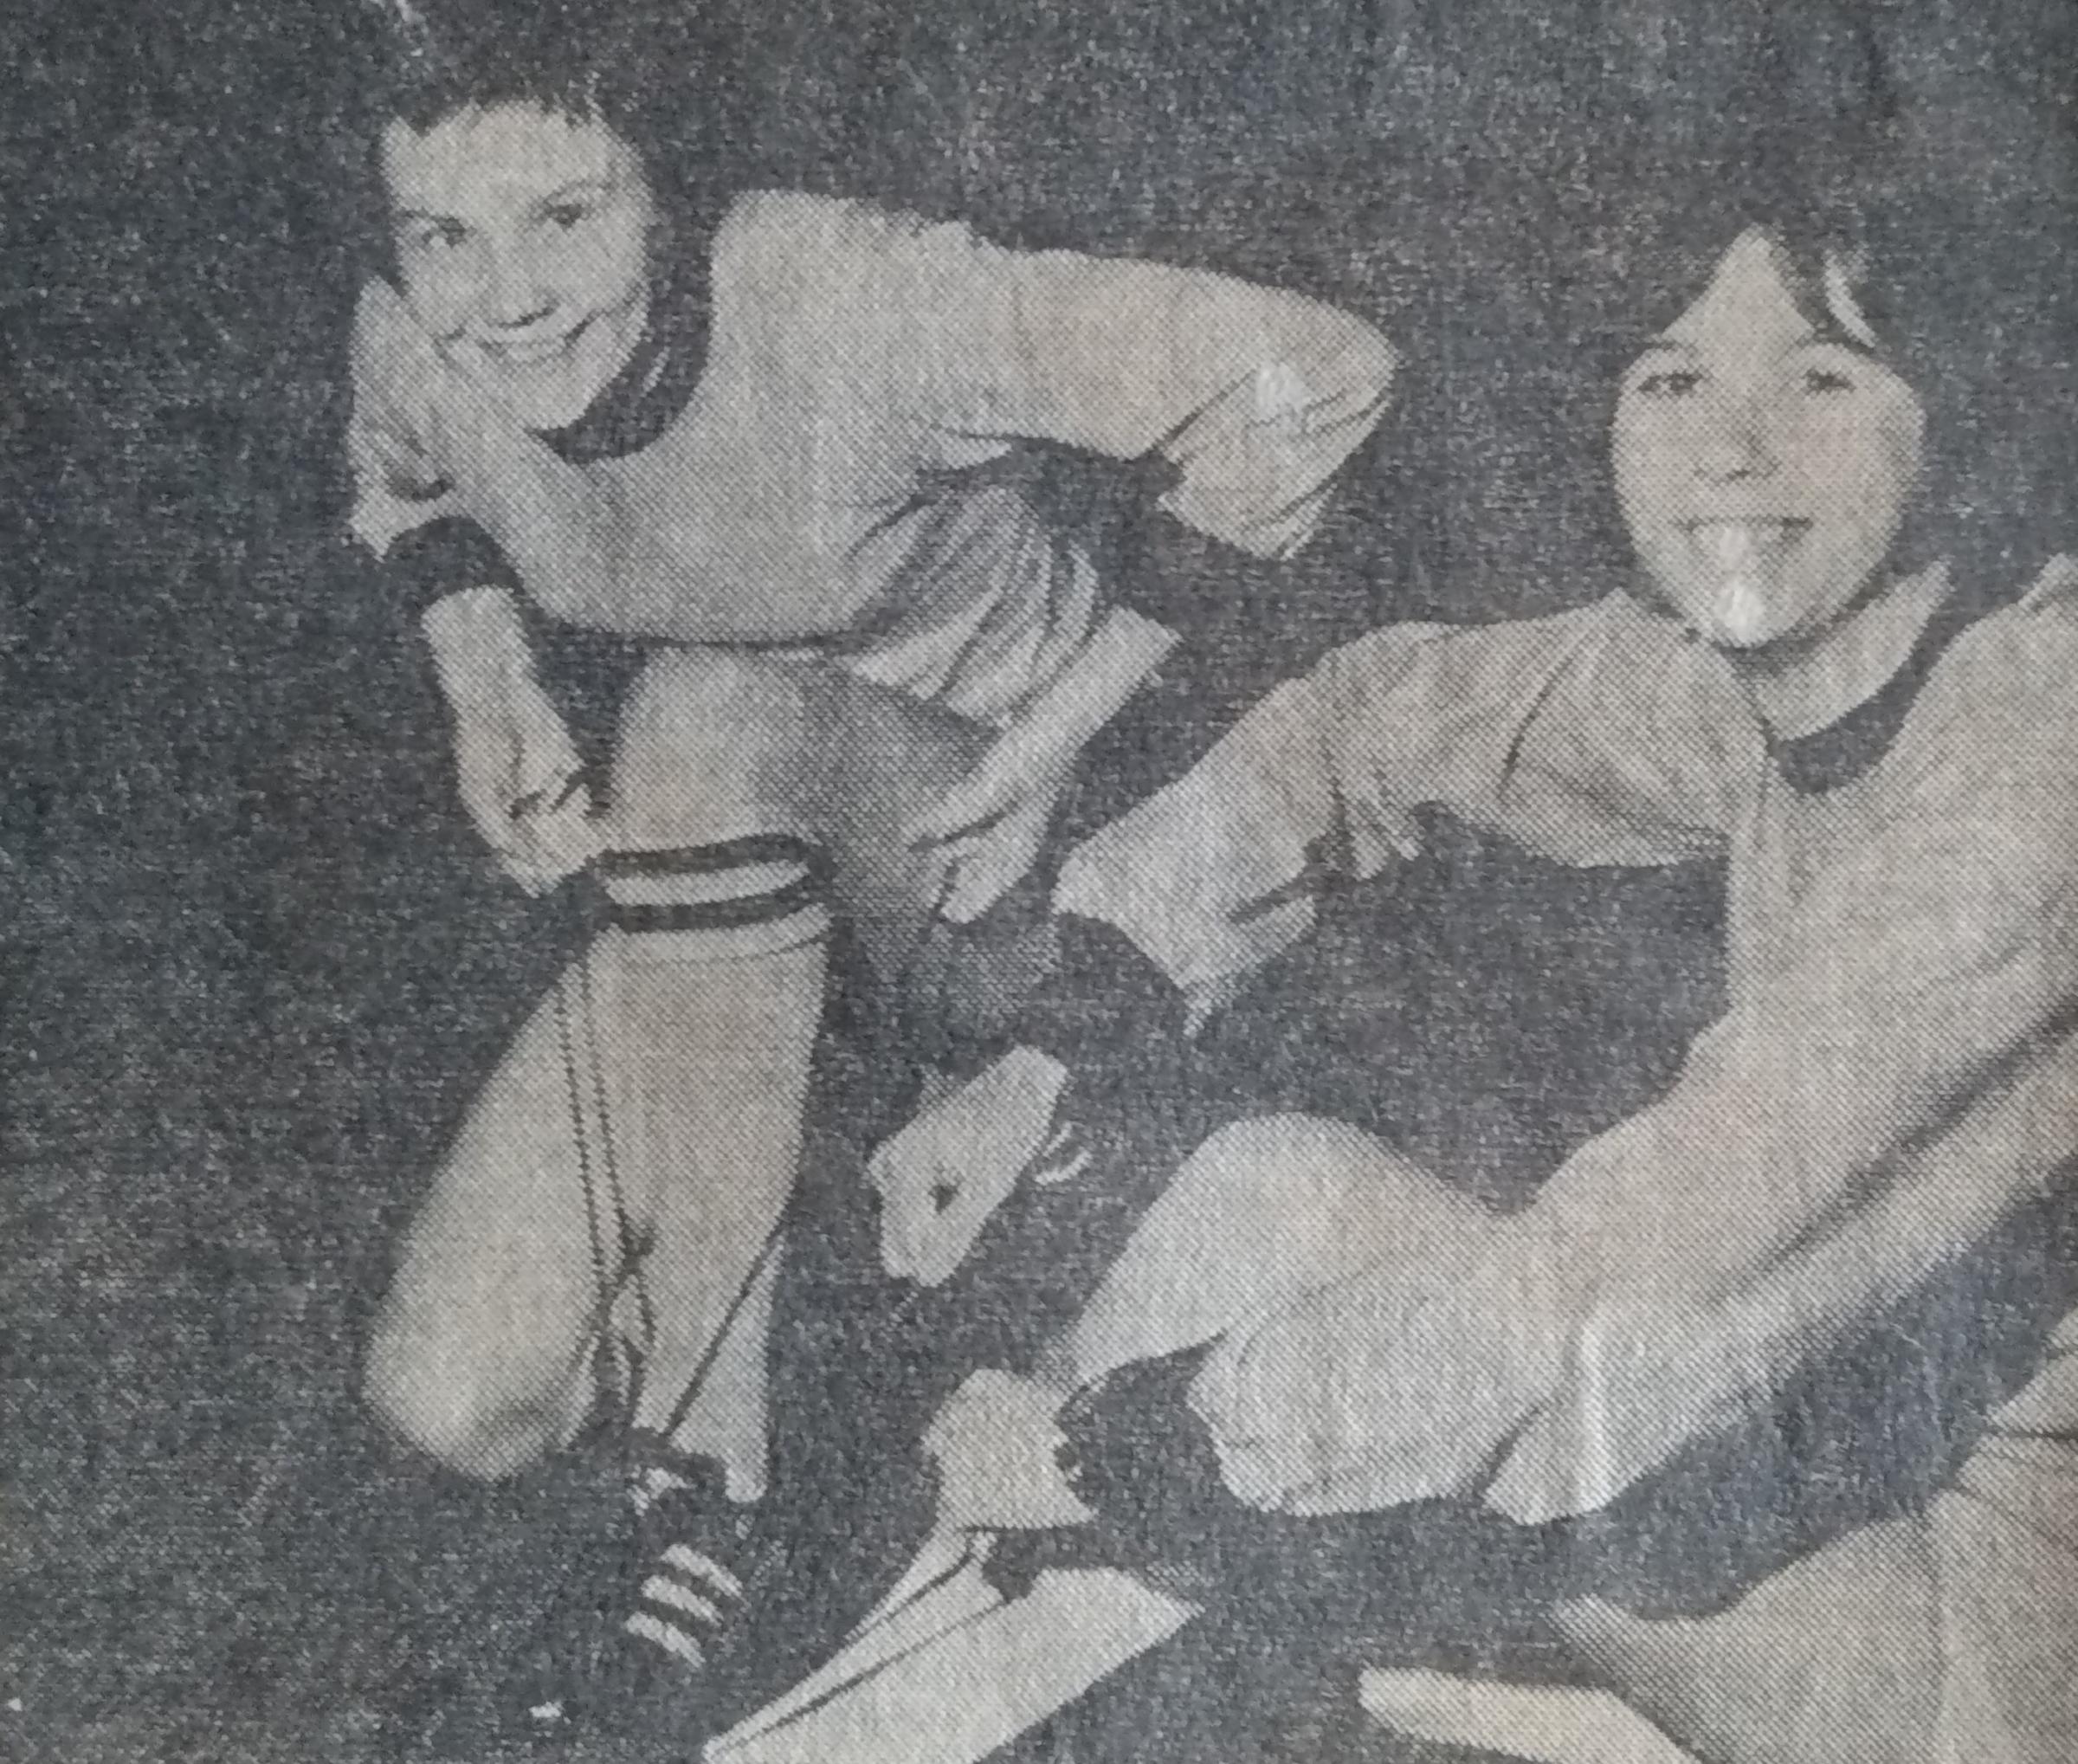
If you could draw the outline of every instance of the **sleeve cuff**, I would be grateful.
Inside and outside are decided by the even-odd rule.
[[[436,602],[459,591],[487,587],[519,591],[521,581],[498,544],[480,523],[465,516],[448,514],[397,537],[384,559],[384,571],[403,611],[415,621]]]

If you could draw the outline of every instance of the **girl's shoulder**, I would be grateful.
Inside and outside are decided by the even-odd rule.
[[[1953,641],[1933,679],[1951,690],[1978,697],[1988,688],[1992,696],[2009,698],[2050,694],[2066,707],[2068,716],[2078,715],[2078,554],[2059,553],[2049,559],[2021,593],[1969,624]]]
[[[1999,773],[2035,765],[2052,766],[2078,783],[2078,556],[2060,553],[2049,560],[2018,596],[1968,624],[1949,644],[1931,674],[1905,732],[1933,753]]]
[[[965,246],[972,236],[959,223],[933,222],[921,216],[857,199],[785,188],[747,191],[732,204],[716,234],[713,253],[716,283],[782,291],[832,278],[849,281],[919,252]]]

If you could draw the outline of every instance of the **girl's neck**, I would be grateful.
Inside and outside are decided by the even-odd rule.
[[[1937,564],[1887,585],[1810,639],[1731,658],[1760,717],[1777,738],[1792,740],[1829,727],[1881,690],[1905,664],[1933,617],[1947,598],[1951,586],[1946,565]]]

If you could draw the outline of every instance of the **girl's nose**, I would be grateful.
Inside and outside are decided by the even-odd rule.
[[[494,250],[490,255],[483,304],[486,318],[502,328],[519,328],[546,314],[556,305],[553,291],[526,249],[508,248]]]
[[[1695,468],[1699,475],[1711,481],[1730,482],[1772,475],[1780,460],[1765,414],[1753,404],[1743,403],[1715,412],[1698,438]]]

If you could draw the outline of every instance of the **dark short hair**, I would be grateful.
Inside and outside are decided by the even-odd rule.
[[[358,101],[358,136],[367,156],[369,200],[380,204],[376,159],[384,131],[397,122],[421,133],[466,111],[521,105],[610,128],[636,152],[672,221],[698,229],[714,222],[733,196],[758,179],[750,156],[736,45],[729,35],[710,23],[711,10],[676,0],[369,0],[371,29]]]
[[[2065,197],[2047,186],[1989,191],[1931,161],[1891,128],[1804,129],[1747,137],[1670,164],[1661,148],[1627,147],[1600,170],[1580,200],[1581,270],[1560,301],[1606,401],[1635,355],[1701,293],[1725,253],[1740,235],[1758,228],[1772,242],[1787,289],[1819,333],[1866,344],[1913,387],[1928,413],[1926,474],[1900,547],[1906,563],[1959,549],[1990,566],[2024,528],[2062,520],[2074,457],[2068,406],[2070,313],[2059,243],[2070,236]],[[1830,264],[1870,335],[1851,338],[1828,282]]]

